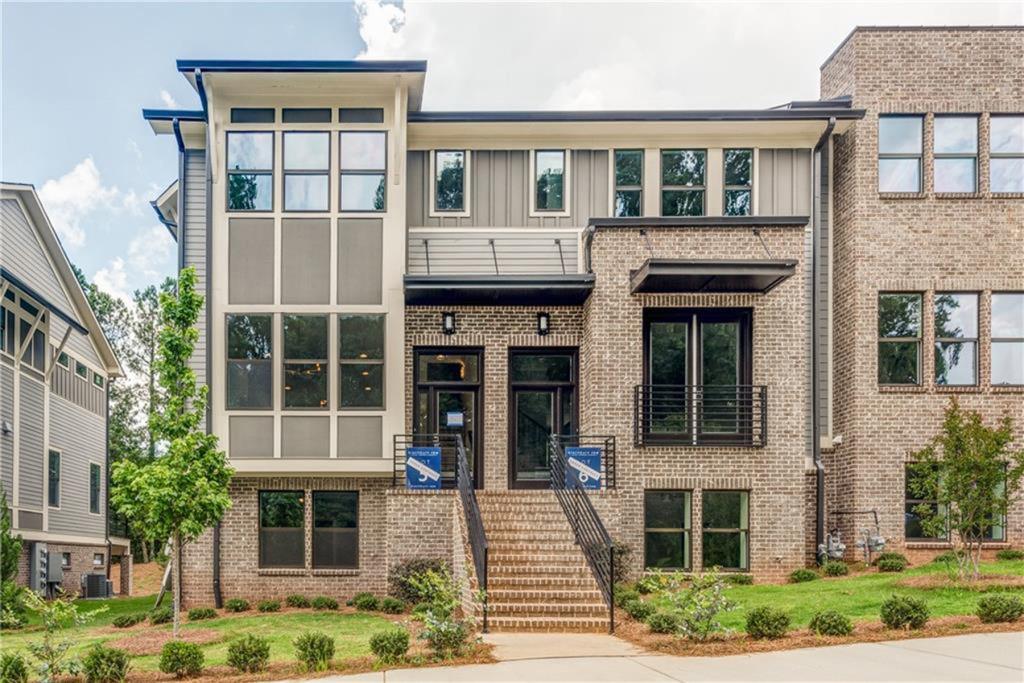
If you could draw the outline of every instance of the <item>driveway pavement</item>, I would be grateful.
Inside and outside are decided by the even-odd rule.
[[[976,683],[991,681],[1024,682],[1024,633],[995,633],[794,650],[723,657],[685,657],[639,654],[629,644],[609,636],[530,636],[496,635],[488,639],[496,644],[495,654],[504,661],[488,665],[412,669],[319,679],[324,682],[397,683],[426,682],[474,682],[478,681],[520,683],[634,682],[775,681],[822,682],[859,681],[940,682],[957,681]],[[532,651],[538,653],[530,658],[523,658]]]

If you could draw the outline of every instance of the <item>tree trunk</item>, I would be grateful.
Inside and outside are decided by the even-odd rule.
[[[181,595],[180,538],[180,532],[176,529],[172,535],[172,541],[171,556],[169,560],[172,564],[172,571],[173,579],[172,583],[173,597],[173,639],[179,638]]]

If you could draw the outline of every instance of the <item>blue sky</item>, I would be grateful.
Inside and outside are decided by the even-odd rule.
[[[72,260],[108,291],[122,296],[174,272],[174,247],[147,203],[175,178],[177,153],[172,139],[155,137],[140,116],[141,107],[198,107],[196,94],[174,68],[177,58],[343,59],[356,57],[428,59],[424,109],[766,108],[788,100],[817,98],[818,66],[855,25],[1024,24],[1024,5],[1017,0],[990,2],[641,2],[559,3],[521,2],[456,3],[361,0],[309,3],[18,3],[5,0],[0,5],[2,63],[0,98],[0,179],[35,184]]]

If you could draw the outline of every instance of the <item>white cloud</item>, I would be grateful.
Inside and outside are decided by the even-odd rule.
[[[128,263],[132,270],[147,280],[154,280],[162,277],[172,266],[175,253],[175,244],[164,226],[160,225],[153,225],[139,233],[128,245]]]
[[[178,103],[176,101],[170,93],[165,89],[161,89],[159,94],[162,101],[166,108],[175,109],[179,107]]]
[[[99,269],[93,277],[93,283],[107,293],[118,298],[127,303],[131,302],[131,292],[128,286],[128,275],[125,269],[125,261],[120,257],[115,257],[107,267]]]
[[[78,247],[84,245],[86,233],[83,223],[91,213],[103,207],[116,208],[116,202],[120,194],[119,190],[113,186],[107,187],[102,184],[100,173],[92,158],[88,157],[76,165],[71,171],[57,179],[47,180],[38,192],[48,214],[63,243],[70,247]]]

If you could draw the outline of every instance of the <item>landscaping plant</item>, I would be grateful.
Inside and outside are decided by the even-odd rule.
[[[377,597],[371,593],[367,592],[362,592],[354,596],[352,600],[352,606],[361,611],[377,611],[379,607],[379,601]]]
[[[158,625],[171,622],[174,616],[172,608],[166,606],[153,609],[149,614],[148,618],[151,625]]]
[[[807,568],[798,568],[789,574],[789,583],[801,583],[811,581],[819,578],[817,572]]]
[[[323,633],[315,631],[310,631],[302,634],[295,639],[294,644],[297,659],[304,671],[311,672],[319,672],[327,670],[334,655],[335,649],[335,644],[332,638]]]
[[[390,614],[402,614],[405,610],[405,604],[402,600],[389,596],[387,596],[379,600],[379,605],[380,611]]]
[[[827,561],[822,566],[822,570],[825,575],[830,577],[845,576],[849,574],[849,567],[845,562],[839,561]]]
[[[648,617],[646,622],[651,632],[659,634],[674,634],[678,632],[680,627],[679,618],[675,614],[665,611],[658,611]]]
[[[727,631],[718,619],[721,615],[736,608],[736,604],[725,596],[726,585],[716,570],[693,575],[689,587],[682,586],[676,579],[670,588],[668,597],[680,621],[680,631],[690,639],[704,641],[714,633]]]
[[[741,573],[731,573],[724,576],[725,582],[735,585],[753,585],[754,579],[751,574]]]
[[[316,596],[311,603],[313,609],[320,610],[337,610],[339,607],[337,600],[326,596]]]
[[[1024,601],[1020,596],[1005,594],[994,594],[981,597],[978,602],[976,614],[983,623],[993,623],[1014,622],[1024,616]]]
[[[790,617],[780,609],[767,606],[762,606],[750,610],[746,617],[745,629],[747,634],[756,639],[774,639],[783,637],[790,626]]]
[[[12,534],[12,523],[11,510],[8,506],[6,493],[0,486],[0,629],[16,629],[24,625],[25,601],[25,589],[17,584],[18,565],[22,550],[22,536]]]
[[[112,621],[113,626],[117,628],[129,628],[146,620],[147,614],[143,612],[120,615]]]
[[[200,607],[198,608],[193,608],[188,611],[188,617],[189,621],[193,621],[206,620],[216,618],[217,614],[215,609],[208,607]]]
[[[5,652],[0,655],[0,682],[5,683],[28,683],[29,679],[29,673],[27,664],[21,654]]]
[[[265,613],[276,612],[280,611],[281,605],[280,601],[276,600],[263,600],[258,603],[257,607],[258,611]]]
[[[996,559],[1002,561],[1015,561],[1024,560],[1024,550],[1006,548],[1008,549],[1003,549],[996,552]]]
[[[88,612],[79,612],[72,598],[62,594],[51,600],[45,600],[33,591],[26,591],[25,595],[27,607],[38,614],[43,628],[43,636],[41,640],[29,642],[28,647],[31,654],[38,662],[37,671],[43,683],[50,683],[65,674],[78,675],[81,666],[77,660],[65,661],[69,648],[74,644],[73,640],[60,638],[61,631],[73,626],[83,626],[99,614],[106,611],[105,607]]]
[[[882,572],[896,573],[904,571],[907,565],[906,560],[894,557],[882,557],[876,563],[879,571]]]
[[[176,640],[171,640],[163,645],[159,662],[159,670],[165,673],[174,674],[177,679],[197,675],[202,671],[204,663],[204,655],[198,644]]]
[[[423,574],[428,570],[439,572],[448,568],[448,563],[444,559],[428,558],[414,558],[400,563],[391,568],[388,575],[388,591],[390,595],[412,604],[423,601],[415,590],[409,583],[409,577]]]
[[[87,683],[122,683],[126,680],[130,665],[130,656],[125,650],[110,648],[97,644],[91,648],[83,660],[82,667]]]
[[[248,634],[242,638],[234,641],[228,646],[227,659],[228,665],[243,673],[255,673],[266,670],[270,656],[270,642],[266,639],[252,634]]]
[[[402,659],[407,653],[409,646],[409,632],[403,628],[393,628],[373,635],[370,639],[369,644],[371,650],[380,661],[385,664],[392,664]]]
[[[929,611],[926,604],[923,600],[908,596],[893,595],[882,603],[880,615],[884,625],[890,629],[913,630],[922,628],[927,622],[929,618]]]
[[[650,603],[640,599],[628,601],[623,607],[624,611],[633,619],[643,622],[657,610],[656,606]]]
[[[621,583],[616,585],[613,592],[615,605],[620,608],[624,608],[625,604],[639,599],[641,594],[638,588],[634,588],[626,584]]]
[[[306,608],[310,607],[310,600],[305,596],[297,594],[294,594],[287,596],[285,602],[289,607],[298,608]]]
[[[447,659],[461,654],[470,637],[474,627],[472,619],[459,619],[454,615],[459,605],[460,586],[446,568],[439,571],[429,569],[420,574],[413,575],[408,578],[409,585],[427,605],[423,617],[423,628],[419,636],[425,640],[438,658]]]
[[[809,624],[809,629],[813,632],[819,635],[832,636],[846,636],[853,632],[853,625],[850,619],[844,615],[834,610],[824,610],[815,613],[812,617]]]
[[[224,604],[225,611],[237,613],[250,610],[250,604],[247,600],[239,598],[234,598],[227,600]]]

